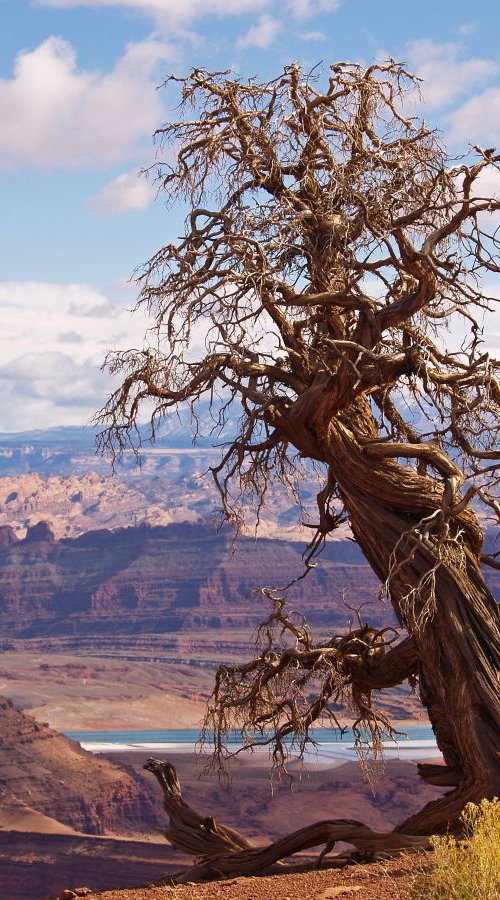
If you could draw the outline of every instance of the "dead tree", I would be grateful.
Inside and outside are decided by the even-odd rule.
[[[321,821],[293,832],[285,837],[264,847],[254,845],[233,829],[219,823],[212,817],[203,817],[182,799],[181,788],[175,769],[170,763],[150,758],[143,767],[156,776],[163,793],[165,810],[169,818],[169,826],[164,832],[166,838],[175,848],[196,858],[197,862],[191,867],[168,878],[176,884],[198,882],[237,874],[250,875],[261,873],[283,872],[281,860],[304,850],[325,845],[316,861],[317,869],[339,841],[356,847],[356,859],[369,861],[382,858],[386,859],[405,851],[428,849],[430,844],[429,838],[395,833],[377,833],[359,821],[342,819]],[[335,855],[329,865],[342,866],[351,859],[351,851]]]
[[[287,733],[305,734],[315,718],[328,712],[331,700],[348,691],[362,723],[377,731],[370,692],[415,677],[447,768],[438,774],[421,766],[421,775],[454,788],[399,827],[400,834],[428,834],[454,825],[465,803],[500,793],[500,612],[486,585],[481,565],[499,565],[495,555],[483,555],[483,526],[497,520],[499,369],[482,344],[483,319],[494,303],[492,281],[499,273],[497,220],[500,201],[485,194],[486,177],[499,169],[500,154],[475,146],[460,160],[450,162],[437,134],[406,110],[417,80],[393,60],[366,68],[342,62],[331,66],[325,79],[291,64],[275,81],[260,84],[198,69],[181,80],[181,120],[158,129],[159,156],[152,172],[169,201],[185,201],[189,209],[183,238],[158,250],[139,274],[140,301],[157,320],[146,349],[114,353],[106,363],[121,383],[101,413],[103,447],[129,447],[142,411],[150,411],[152,436],[165,413],[190,403],[195,422],[199,400],[218,400],[218,424],[223,426],[228,410],[238,404],[241,428],[213,471],[226,517],[238,521],[241,497],[255,494],[259,508],[276,480],[289,485],[305,459],[324,465],[326,483],[318,495],[318,525],[310,556],[336,526],[343,509],[355,538],[380,581],[407,636],[401,644],[380,634],[385,653],[369,658],[375,638],[359,635],[357,644],[316,647],[307,627],[289,620],[278,602],[266,641],[256,659],[235,671],[220,671],[209,716],[221,735],[231,722],[275,726],[278,742]],[[316,702],[299,702],[300,681],[307,686],[310,674],[321,679]],[[271,636],[281,614],[290,642],[285,646]],[[175,161],[172,165],[160,159],[164,148]]]

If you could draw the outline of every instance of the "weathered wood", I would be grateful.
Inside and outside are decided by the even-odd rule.
[[[384,833],[376,832],[357,820],[344,819],[324,820],[302,828],[264,847],[255,847],[245,838],[233,829],[219,823],[211,817],[203,817],[189,806],[182,798],[180,784],[174,768],[170,763],[150,758],[143,767],[155,775],[163,791],[165,809],[170,819],[168,828],[163,832],[172,845],[199,860],[196,864],[173,878],[176,883],[194,882],[236,875],[254,875],[269,871],[280,861],[304,850],[325,845],[317,860],[317,866],[321,865],[325,856],[333,850],[337,842],[350,843],[364,860],[396,855],[403,850],[420,850],[429,848],[428,837],[403,835],[395,832]],[[343,862],[347,859],[345,853],[340,855]]]
[[[435,786],[457,786],[460,782],[462,775],[460,767],[452,767],[440,764],[429,764],[417,763],[418,775],[426,782]]]
[[[180,783],[173,765],[167,762],[162,762],[150,757],[143,767],[156,777],[162,790],[164,799],[164,808],[170,820],[168,828],[163,832],[170,843],[176,848],[196,857],[201,856],[209,856],[223,852],[232,852],[253,847],[251,842],[230,827],[219,824],[214,817],[204,817],[191,808],[182,798]]]
[[[329,422],[326,442],[329,452],[328,461],[337,479],[357,542],[386,589],[400,624],[406,628],[417,649],[419,690],[446,765],[460,774],[452,790],[400,825],[399,830],[414,834],[430,834],[460,829],[460,815],[467,802],[479,803],[483,798],[491,799],[500,792],[500,611],[484,580],[479,561],[482,538],[479,522],[470,508],[465,508],[448,521],[442,538],[438,527],[425,535],[424,518],[438,519],[445,492],[443,485],[394,459],[368,460],[360,435],[376,435],[377,426],[368,402],[359,400],[356,410],[340,425]],[[310,430],[321,427],[319,404],[311,413]],[[328,397],[324,397],[324,417],[328,417]]]
[[[226,519],[239,521],[252,493],[259,511],[277,480],[294,490],[297,456],[326,464],[327,477],[318,495],[318,524],[304,560],[309,564],[344,516],[411,642],[386,657],[384,684],[415,674],[444,762],[459,775],[453,789],[399,827],[416,835],[459,828],[463,806],[500,793],[500,614],[482,575],[482,526],[470,504],[473,498],[491,522],[499,519],[498,364],[485,352],[480,337],[484,312],[496,298],[485,295],[486,285],[499,270],[500,235],[490,214],[500,211],[500,200],[477,191],[482,179],[500,165],[500,154],[479,147],[452,166],[444,148],[422,120],[401,118],[405,89],[415,90],[416,80],[402,65],[391,61],[364,68],[344,62],[334,64],[320,89],[316,70],[308,74],[292,63],[270,84],[197,69],[181,80],[181,118],[158,129],[157,137],[178,147],[177,163],[155,165],[155,174],[169,201],[183,196],[192,207],[182,239],[159,250],[142,269],[140,301],[156,318],[156,335],[149,348],[119,352],[108,358],[109,371],[123,378],[103,410],[101,447],[128,448],[146,402],[152,437],[167,411],[189,403],[197,432],[197,408],[208,398],[229,397],[213,414],[223,434],[230,408],[240,407],[239,429],[212,470]],[[369,664],[356,671],[346,664],[321,681],[320,692],[301,720],[288,696],[266,695],[265,725],[274,725],[277,751],[283,733],[302,734],[321,715],[340,684],[352,683],[350,700],[362,723],[374,723],[369,694],[378,673]],[[244,720],[240,695],[237,704],[213,711],[219,734]],[[246,730],[262,726],[262,705],[250,691]],[[467,327],[460,352],[445,340],[445,322]],[[200,354],[191,339],[210,322]],[[270,657],[284,648],[280,640],[269,648]],[[261,336],[273,335],[274,354]]]

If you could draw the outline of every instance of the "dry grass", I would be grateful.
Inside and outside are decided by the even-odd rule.
[[[500,801],[496,797],[491,801],[483,800],[479,805],[467,804],[462,817],[466,837],[461,842],[450,836],[433,838],[433,844],[435,863],[432,873],[417,879],[413,896],[415,900],[500,900]]]

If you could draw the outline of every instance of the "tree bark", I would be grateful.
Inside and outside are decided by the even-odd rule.
[[[174,768],[170,763],[150,758],[144,767],[157,778],[163,793],[165,810],[169,818],[169,827],[163,832],[173,846],[198,859],[197,864],[172,877],[173,883],[197,882],[235,875],[260,875],[273,872],[280,861],[304,850],[324,845],[316,863],[318,869],[325,856],[333,850],[337,841],[351,844],[364,860],[370,860],[398,855],[402,851],[429,849],[429,838],[403,834],[375,832],[359,821],[346,819],[324,820],[294,831],[285,837],[263,847],[256,847],[235,830],[218,822],[215,818],[202,816],[182,799],[181,787]],[[340,864],[345,864],[352,854],[340,854],[333,858]]]
[[[464,804],[499,795],[500,789],[500,611],[485,583],[480,568],[481,531],[472,512],[466,508],[452,524],[455,541],[447,545],[446,556],[437,566],[436,552],[431,543],[404,537],[425,516],[436,512],[442,505],[443,488],[439,483],[392,459],[370,459],[351,426],[336,422],[328,425],[326,432],[317,436],[318,444],[328,447],[327,460],[337,481],[349,516],[353,534],[372,568],[384,583],[394,562],[393,552],[400,541],[398,560],[407,557],[405,564],[390,582],[390,598],[398,619],[415,641],[419,663],[420,692],[446,765],[455,772],[456,787],[443,798],[433,802],[399,826],[398,831],[415,834],[434,833],[456,827]],[[422,609],[408,610],[407,595],[435,567],[435,600],[418,628],[415,621]],[[373,440],[376,434],[371,417],[364,407],[356,421],[357,435],[362,429]],[[414,602],[422,607],[427,600],[424,596]]]

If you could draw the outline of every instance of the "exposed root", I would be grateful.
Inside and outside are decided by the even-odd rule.
[[[172,877],[174,883],[198,882],[211,879],[239,875],[258,875],[273,869],[280,861],[306,849],[324,845],[315,865],[319,868],[327,855],[332,852],[337,842],[349,843],[355,848],[357,861],[371,861],[396,855],[403,850],[429,849],[430,843],[426,836],[410,836],[394,832],[384,833],[375,832],[359,821],[346,819],[326,820],[302,828],[264,847],[255,847],[244,837],[232,829],[220,824],[213,817],[203,817],[183,801],[179,782],[174,767],[169,763],[150,758],[143,767],[155,775],[163,791],[165,809],[170,819],[169,825],[164,834],[172,845],[197,859],[195,865]],[[332,863],[343,864],[349,861],[349,856],[343,853],[333,858]]]

